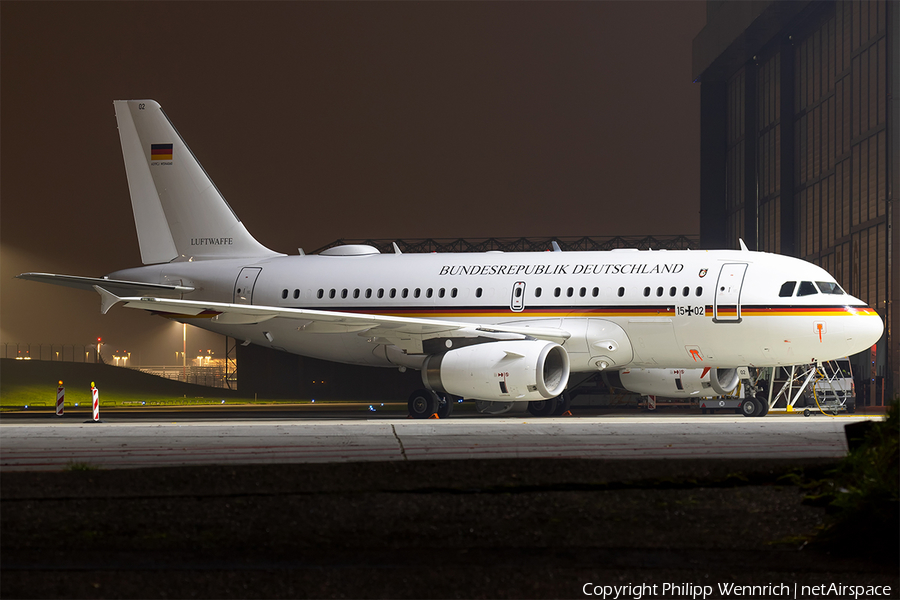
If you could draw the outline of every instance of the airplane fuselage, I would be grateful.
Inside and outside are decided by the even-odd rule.
[[[860,352],[861,331],[881,329],[881,322],[874,311],[851,295],[819,292],[797,295],[801,282],[834,282],[830,274],[816,266],[794,258],[748,251],[639,251],[437,254],[384,254],[353,247],[348,255],[277,256],[272,258],[189,261],[129,269],[110,274],[111,278],[195,287],[182,299],[470,322],[556,328],[571,334],[564,344],[574,372],[631,366],[677,368],[790,365]],[[345,335],[348,330],[284,321],[243,324],[221,323],[211,315],[190,316],[191,324],[245,341],[298,354],[340,362],[382,366],[405,364],[376,337]],[[785,282],[796,282],[792,295],[782,295]]]

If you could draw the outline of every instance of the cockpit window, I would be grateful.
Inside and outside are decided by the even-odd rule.
[[[796,281],[788,281],[782,285],[779,293],[779,297],[789,297],[793,296],[794,290],[796,286]]]
[[[820,291],[824,294],[835,294],[837,295],[844,294],[844,292],[838,284],[833,282],[815,282]]]
[[[802,296],[813,295],[818,293],[817,289],[812,282],[804,281],[800,283],[799,289],[797,295]]]

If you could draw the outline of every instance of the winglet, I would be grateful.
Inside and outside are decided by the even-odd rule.
[[[741,250],[746,252],[749,251],[749,250],[742,238],[740,238],[739,241]]]
[[[111,307],[121,301],[119,297],[99,286],[94,285],[93,288],[101,297],[101,314],[106,314]]]

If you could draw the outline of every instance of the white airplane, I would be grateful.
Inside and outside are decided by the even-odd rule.
[[[421,370],[424,388],[411,393],[408,409],[414,417],[446,416],[452,407],[451,397],[501,402],[530,401],[536,414],[552,414],[571,374],[631,368],[711,368],[710,381],[729,378],[717,370],[746,366],[779,366],[833,359],[866,350],[882,336],[883,324],[873,308],[845,293],[827,271],[799,259],[745,250],[689,251],[619,250],[596,252],[385,254],[364,245],[339,246],[315,255],[284,255],[266,248],[251,236],[154,100],[114,101],[143,265],[97,278],[26,272],[20,278],[98,291],[103,313],[120,303],[251,343],[296,354],[345,363]]]

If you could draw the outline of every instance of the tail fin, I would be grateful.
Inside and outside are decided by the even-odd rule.
[[[253,238],[227,203],[175,129],[157,102],[150,100],[114,101],[125,166],[143,263],[150,264],[169,262],[176,259],[261,258],[278,255]]]

